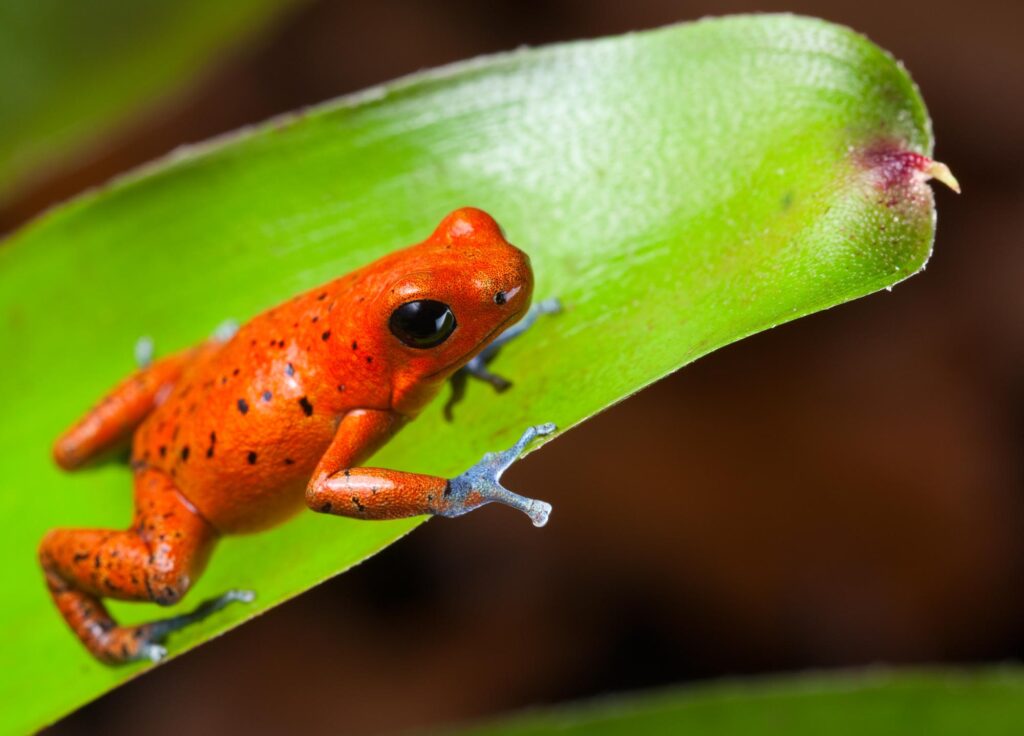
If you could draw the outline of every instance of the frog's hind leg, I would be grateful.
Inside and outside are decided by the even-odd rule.
[[[197,356],[203,348],[183,351],[148,364],[122,381],[59,438],[52,449],[55,460],[64,470],[74,470],[102,455],[127,445],[134,430],[153,409],[165,398],[185,369]]]
[[[165,652],[160,642],[171,632],[209,615],[234,600],[251,600],[251,594],[233,591],[199,606],[193,613],[135,626],[121,626],[114,620],[100,600],[104,598],[172,604],[180,600],[201,573],[218,536],[216,530],[194,511],[166,476],[152,469],[136,474],[135,518],[127,531],[88,529],[60,529],[49,532],[41,543],[39,555],[49,589],[57,607],[76,635],[97,658],[113,664],[142,659],[159,660]]]

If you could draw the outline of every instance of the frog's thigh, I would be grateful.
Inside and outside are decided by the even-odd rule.
[[[157,471],[147,470],[136,475],[135,519],[127,531],[92,529],[60,529],[51,531],[42,542],[41,553],[45,567],[78,590],[98,596],[138,601],[151,601],[167,605],[178,601],[201,572],[217,535],[213,528],[187,505],[169,478]]]
[[[180,352],[150,364],[122,381],[59,438],[53,448],[55,460],[64,470],[75,470],[113,450],[129,445],[133,432],[157,404],[159,395],[177,381],[187,366],[194,361],[200,351],[194,349]]]
[[[119,627],[99,600],[104,598],[171,604],[180,599],[202,571],[217,536],[215,530],[191,509],[168,478],[158,471],[146,470],[136,475],[136,511],[132,527],[125,531],[90,529],[59,529],[48,532],[40,547],[40,559],[49,589],[60,612],[76,634],[94,654],[108,662],[139,657],[138,647],[148,643],[148,627]]]

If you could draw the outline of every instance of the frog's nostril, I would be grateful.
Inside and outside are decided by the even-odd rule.
[[[502,305],[508,302],[521,290],[521,286],[516,286],[506,291],[498,291],[493,298],[495,304]]]

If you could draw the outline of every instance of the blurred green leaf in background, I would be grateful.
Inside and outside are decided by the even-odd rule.
[[[163,352],[200,340],[227,317],[242,318],[425,236],[446,212],[465,204],[488,209],[533,259],[539,297],[560,296],[567,308],[503,351],[495,368],[516,384],[502,396],[474,385],[450,424],[435,404],[373,460],[381,466],[450,476],[510,441],[528,424],[553,420],[564,430],[706,353],[752,333],[891,285],[919,270],[929,256],[935,219],[931,193],[919,165],[933,145],[924,105],[905,71],[886,53],[846,28],[791,15],[713,20],[613,38],[498,55],[415,76],[191,149],[50,212],[10,238],[0,250],[0,353],[7,359],[0,389],[0,507],[7,522],[0,546],[6,597],[0,621],[9,639],[0,656],[0,730],[27,730],[53,720],[145,668],[109,668],[94,662],[67,630],[47,597],[35,559],[35,545],[54,526],[125,527],[130,516],[129,469],[115,464],[75,475],[59,474],[48,456],[53,437],[131,367],[132,346],[140,335],[152,335]],[[183,607],[234,586],[256,589],[256,604],[231,608],[170,640],[175,655],[355,564],[416,526],[419,520],[372,523],[306,514],[267,534],[225,540]],[[113,611],[128,624],[167,614],[156,606],[120,604]],[[0,145],[31,153],[25,134],[0,126]],[[67,110],[38,114],[66,120]]]
[[[199,0],[92,0],[83,3],[60,0],[0,0],[0,202],[24,179],[39,175],[43,168],[80,151],[121,120],[177,90],[209,66],[210,60],[228,47],[254,35],[298,0],[249,0],[242,2]]]
[[[641,695],[618,696],[583,704],[522,714],[502,724],[483,726],[459,732],[463,736],[668,736],[691,733],[703,736],[754,734],[761,736],[845,736],[907,736],[914,733],[935,736],[1011,736],[1019,733],[1024,717],[1024,685],[1015,670],[989,670],[971,674],[934,671],[839,673],[752,679],[738,682],[725,682]]]

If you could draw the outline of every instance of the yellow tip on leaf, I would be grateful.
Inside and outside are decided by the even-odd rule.
[[[961,193],[961,188],[957,180],[948,166],[943,163],[936,161],[932,161],[924,171],[927,175],[941,182],[958,194]]]

